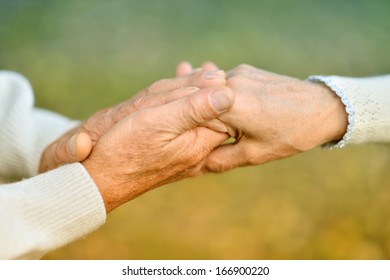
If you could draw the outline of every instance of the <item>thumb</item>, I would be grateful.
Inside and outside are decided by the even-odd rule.
[[[92,148],[92,142],[90,136],[86,132],[81,131],[77,132],[71,132],[66,134],[56,141],[49,146],[44,152],[41,159],[39,170],[40,173],[56,168],[64,164],[80,162],[86,159],[91,152]]]
[[[59,144],[58,150],[58,156],[61,161],[65,163],[81,162],[87,158],[91,152],[92,148],[92,142],[90,136],[85,131],[81,131],[66,139]],[[66,149],[65,147],[66,144]]]
[[[205,173],[209,172],[218,173],[227,171],[237,167],[248,165],[249,161],[247,156],[246,147],[247,143],[239,142],[238,143],[222,145],[213,150],[205,160],[203,164],[201,173]]]
[[[172,132],[175,132],[179,135],[186,131],[193,129],[206,123],[214,119],[231,108],[234,102],[234,94],[228,87],[217,87],[215,88],[208,88],[202,89],[195,93],[168,104],[164,106],[164,111],[162,115],[166,115],[166,120],[172,123],[176,129]]]

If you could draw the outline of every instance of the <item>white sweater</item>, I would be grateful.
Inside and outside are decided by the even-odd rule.
[[[50,112],[33,108],[33,95],[31,87],[26,79],[16,73],[0,71],[0,177],[21,180],[15,183],[0,185],[0,259],[24,259],[39,258],[47,252],[71,242],[95,230],[105,222],[106,214],[104,204],[96,185],[81,164],[70,164],[37,176],[41,153],[48,144],[77,124],[57,114]]]
[[[0,259],[38,258],[49,251],[71,242],[95,230],[105,222],[106,214],[103,201],[94,182],[81,164],[70,164],[37,176],[40,157],[45,147],[62,134],[77,124],[55,113],[33,108],[33,93],[28,81],[16,73],[0,71],[0,177],[21,179],[28,178],[12,184],[5,184],[0,187]],[[359,79],[335,77],[312,76],[310,80],[324,82],[338,94],[346,105],[349,116],[348,130],[342,141],[335,146],[340,147],[348,143],[373,142],[390,142],[390,76]]]

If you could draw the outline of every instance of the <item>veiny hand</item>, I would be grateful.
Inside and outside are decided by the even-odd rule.
[[[314,83],[272,73],[246,65],[241,65],[228,73],[227,86],[231,88],[236,94],[234,105],[228,112],[220,116],[220,120],[230,127],[229,132],[233,131],[232,136],[236,138],[235,143],[221,146],[214,150],[205,161],[203,172],[220,172],[241,166],[262,164],[270,161],[287,157],[308,150],[325,143],[341,139],[347,128],[347,116],[345,108],[340,99],[330,89],[319,83]]]
[[[153,188],[190,176],[197,172],[197,165],[216,147],[225,141],[229,136],[223,133],[216,132],[200,126],[217,117],[232,106],[234,97],[230,89],[223,87],[209,87],[198,91],[170,103],[156,107],[140,110],[123,118],[105,133],[97,142],[90,156],[82,163],[97,185],[103,197],[107,212]],[[187,89],[175,90],[180,92]]]
[[[159,80],[129,100],[122,103],[114,107],[99,111],[79,126],[73,129],[48,146],[42,154],[39,171],[41,173],[50,170],[67,163],[80,162],[87,158],[98,139],[110,128],[116,123],[126,116],[139,110],[146,108],[168,103],[189,94],[192,91],[179,89],[191,86],[201,88],[212,86],[222,86],[226,84],[225,73],[209,67],[205,67],[200,70],[182,75],[176,78]]]

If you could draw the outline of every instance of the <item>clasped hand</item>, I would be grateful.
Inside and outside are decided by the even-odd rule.
[[[153,188],[188,177],[205,173],[226,171],[239,166],[256,165],[283,158],[308,150],[322,144],[340,139],[346,131],[347,117],[344,106],[336,95],[324,85],[301,80],[268,72],[246,65],[242,65],[228,72],[227,76],[212,63],[205,63],[201,69],[193,70],[191,65],[185,62],[178,65],[176,71],[177,77],[156,82],[129,100],[112,108],[100,111],[47,147],[41,158],[40,172],[44,172],[66,163],[81,162],[97,185],[105,203],[107,212]],[[236,138],[233,144],[222,145],[230,137]]]

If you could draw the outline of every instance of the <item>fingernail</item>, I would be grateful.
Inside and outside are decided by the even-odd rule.
[[[232,101],[229,95],[224,91],[215,91],[209,95],[210,101],[215,110],[220,112],[224,111],[228,109],[232,106]]]
[[[77,134],[74,134],[68,142],[67,146],[68,152],[69,152],[71,156],[75,157],[77,153]]]
[[[226,77],[225,72],[222,70],[212,70],[205,73],[205,78],[208,79],[222,79]]]

